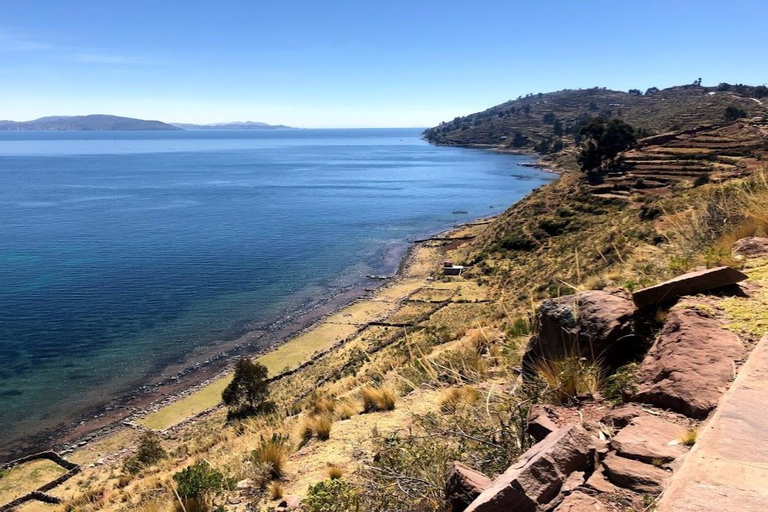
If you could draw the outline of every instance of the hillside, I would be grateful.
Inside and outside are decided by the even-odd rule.
[[[456,118],[424,132],[425,139],[438,144],[500,147],[507,149],[530,149],[547,140],[545,148],[536,148],[542,153],[573,143],[574,136],[588,118],[600,115],[606,118],[619,117],[641,131],[641,135],[653,135],[675,130],[691,129],[703,125],[726,123],[725,112],[727,107],[735,107],[744,112],[747,118],[768,115],[768,92],[759,87],[739,87],[722,84],[716,88],[691,85],[674,87],[662,90],[630,93],[599,88],[560,91],[526,96],[490,108],[484,111]]]
[[[180,128],[158,121],[98,114],[96,115],[74,116],[49,116],[26,122],[0,121],[0,130],[11,131],[34,130],[57,131],[96,131],[119,130],[180,130]]]
[[[58,447],[65,466],[52,455],[0,470],[0,504],[42,486],[51,504],[28,502],[20,511],[233,511],[263,510],[417,512],[473,511],[514,510],[627,512],[654,510],[668,480],[675,479],[710,430],[706,420],[719,411],[718,401],[737,375],[748,377],[750,353],[768,326],[768,192],[768,126],[760,120],[739,120],[649,137],[623,155],[629,167],[599,184],[589,184],[580,173],[563,169],[560,179],[540,188],[495,218],[474,222],[416,245],[400,275],[360,300],[324,318],[282,346],[253,357],[270,371],[269,396],[276,409],[242,420],[229,421],[220,394],[233,377],[231,372],[146,408],[134,410],[118,425]],[[698,284],[670,300],[668,280],[682,277]],[[658,302],[643,306],[635,298],[660,284],[664,293]],[[440,266],[446,259],[466,267],[460,276],[445,276]],[[761,466],[752,463],[752,477],[742,482],[765,489]],[[729,431],[748,452],[759,428],[748,436]],[[210,486],[194,498],[180,498],[191,486]],[[42,484],[56,477],[65,479],[47,488]],[[713,275],[737,276],[724,284]],[[154,446],[145,433],[157,434]]]
[[[284,125],[272,125],[261,122],[245,121],[247,122],[232,122],[224,123],[202,124],[176,123],[170,123],[174,126],[187,130],[257,130],[296,129],[292,127]]]

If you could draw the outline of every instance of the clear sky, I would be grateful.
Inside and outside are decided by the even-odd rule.
[[[623,89],[672,86],[702,78],[705,85],[727,81],[757,85],[768,82],[768,2],[759,0],[569,1],[397,1],[355,0],[337,1],[125,0],[0,0],[0,119],[27,120],[47,115],[103,113],[176,122],[209,122],[249,120],[309,127],[428,126],[482,109],[526,93],[595,86]]]

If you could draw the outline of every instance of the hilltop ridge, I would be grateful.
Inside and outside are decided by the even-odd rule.
[[[146,120],[110,115],[94,114],[81,116],[48,116],[25,122],[7,121],[0,121],[0,129],[5,131],[48,130],[52,131],[61,130],[87,131],[110,130],[180,130],[180,128],[155,120]]]
[[[714,88],[693,84],[662,89],[650,88],[644,93],[636,89],[627,92],[598,88],[559,91],[527,95],[492,107],[483,111],[456,118],[424,131],[424,137],[435,144],[490,147],[512,150],[534,150],[542,154],[558,151],[578,141],[578,131],[591,118],[598,116],[606,118],[618,117],[635,127],[641,136],[654,135],[670,131],[690,129],[703,125],[724,124],[734,119],[727,118],[726,109],[748,118],[768,115],[768,88],[760,86],[755,87],[722,83]]]

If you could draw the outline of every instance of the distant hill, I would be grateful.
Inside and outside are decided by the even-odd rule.
[[[263,130],[286,129],[296,129],[292,127],[284,125],[272,125],[260,122],[245,121],[247,122],[233,122],[225,123],[203,124],[173,123],[173,126],[187,130]]]
[[[84,116],[49,116],[26,122],[0,121],[0,130],[60,130],[89,131],[112,130],[179,130],[180,128],[158,121],[137,119],[125,117],[106,115],[88,115]]]
[[[569,145],[586,120],[598,115],[608,118],[619,117],[637,128],[643,136],[713,124],[723,124],[734,119],[727,119],[726,109],[731,106],[747,117],[768,115],[768,87],[721,84],[715,88],[693,85],[679,86],[661,90],[652,87],[644,93],[638,90],[627,92],[596,88],[533,94],[503,103],[478,113],[456,118],[424,132],[425,139],[438,144],[487,146],[514,149],[535,149],[541,153],[556,151],[563,145]]]

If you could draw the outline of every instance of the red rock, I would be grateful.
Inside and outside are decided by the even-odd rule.
[[[640,290],[634,293],[632,297],[636,305],[640,308],[659,304],[663,302],[674,300],[687,295],[693,295],[735,284],[748,278],[744,273],[730,267],[725,266],[709,269],[705,269],[687,273],[657,285]]]
[[[569,296],[550,299],[543,301],[539,310],[539,333],[529,341],[523,361],[524,370],[529,374],[533,371],[537,359],[557,359],[567,355],[577,354],[595,360],[600,359],[610,366],[618,366],[636,353],[638,338],[633,335],[636,308],[632,302],[623,297],[603,291],[594,290]]]
[[[634,404],[623,404],[608,412],[600,421],[604,424],[618,428],[622,428],[629,424],[632,419],[641,415],[645,414],[639,406]]]
[[[637,374],[638,388],[634,400],[670,409],[698,419],[704,418],[712,410],[734,376],[735,361],[744,355],[745,347],[737,335],[720,327],[717,322],[692,309],[671,311],[659,336],[643,361]]]
[[[571,425],[558,429],[523,454],[518,461],[492,482],[467,508],[466,512],[532,512],[551,501],[557,496],[566,478],[575,471],[584,471],[589,463],[588,448],[591,442],[589,434],[579,425]]]
[[[542,406],[534,405],[529,412],[527,426],[527,431],[532,437],[538,441],[542,440],[552,432],[558,429],[558,427],[550,417],[546,410]]]
[[[561,492],[568,494],[575,490],[578,487],[584,484],[585,480],[585,472],[581,471],[573,471],[566,479],[561,488]]]
[[[612,493],[616,491],[615,486],[606,479],[603,467],[601,466],[595,470],[585,483],[586,487],[602,493]]]
[[[446,473],[445,486],[445,496],[450,512],[461,512],[491,484],[491,479],[485,475],[468,467],[458,461],[454,461],[449,467]]]
[[[746,237],[735,242],[732,250],[734,255],[759,256],[764,256],[768,255],[768,238],[762,237]]]
[[[555,510],[555,512],[607,512],[608,510],[602,503],[595,498],[584,493],[578,491],[569,495]]]
[[[679,439],[689,430],[684,426],[650,415],[644,415],[635,418],[612,439],[611,444],[619,455],[624,457],[638,460],[648,463],[655,461],[669,462],[684,454],[686,450],[683,444],[679,443]]]
[[[629,459],[610,453],[603,462],[604,473],[607,478],[612,484],[641,493],[657,494],[661,492],[665,481],[671,474],[652,465],[635,460]]]

